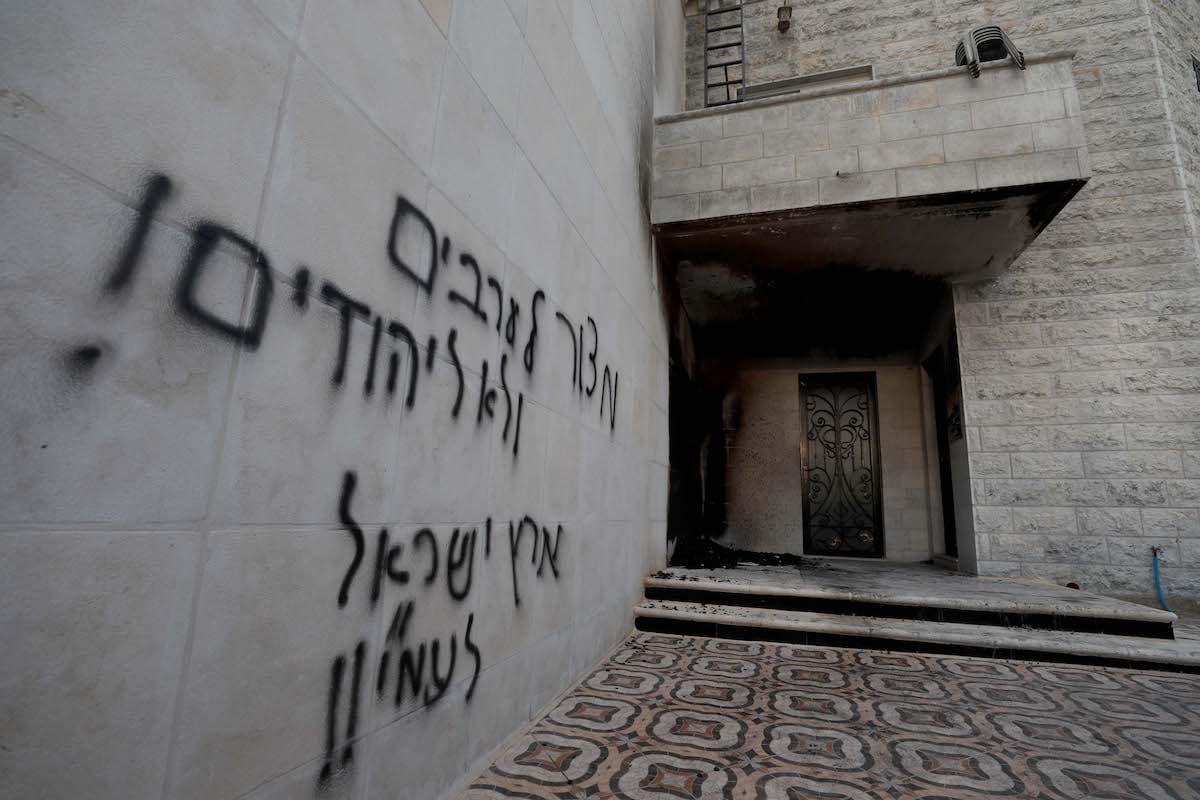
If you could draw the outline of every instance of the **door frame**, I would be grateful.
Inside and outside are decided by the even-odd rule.
[[[947,410],[951,390],[946,363],[949,352],[940,344],[923,363],[922,367],[929,378],[932,391],[932,414],[934,421],[937,452],[939,501],[942,512],[942,526],[944,555],[950,558],[958,558],[957,528],[953,495],[953,473],[950,457],[950,437]]]
[[[803,549],[806,555],[820,556],[829,555],[810,552],[811,546],[810,504],[808,488],[808,476],[809,472],[808,417],[806,403],[806,383],[828,384],[849,379],[862,381],[867,388],[873,437],[872,447],[873,467],[872,471],[875,485],[873,514],[876,525],[876,550],[870,553],[839,554],[835,557],[866,558],[886,558],[886,538],[884,529],[882,468],[877,381],[877,371],[864,371],[802,372],[798,374],[798,384],[800,404],[800,456],[801,460]]]

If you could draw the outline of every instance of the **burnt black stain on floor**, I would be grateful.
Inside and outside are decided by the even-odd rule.
[[[739,565],[750,564],[761,566],[793,567],[797,570],[824,567],[825,565],[810,561],[805,561],[801,556],[783,553],[768,553],[729,548],[703,537],[681,539],[672,557],[670,567],[708,569],[733,568]],[[665,573],[659,573],[653,577],[666,577]]]

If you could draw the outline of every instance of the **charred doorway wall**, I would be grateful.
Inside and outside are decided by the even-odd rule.
[[[756,272],[720,264],[697,265],[684,262],[674,272],[682,317],[673,329],[670,416],[672,472],[668,532],[675,563],[684,563],[698,550],[712,552],[713,545],[735,553],[803,554],[803,475],[800,451],[801,421],[798,376],[803,372],[869,371],[877,377],[884,527],[888,559],[914,562],[931,557],[930,478],[920,358],[936,311],[945,303],[946,287],[942,281],[910,274],[841,267],[795,272]]]

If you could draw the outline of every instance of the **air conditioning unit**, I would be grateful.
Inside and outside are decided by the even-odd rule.
[[[1008,35],[999,26],[984,26],[968,30],[956,48],[956,65],[966,66],[972,78],[978,78],[981,72],[980,64],[984,62],[998,61],[1010,56],[1020,69],[1026,69],[1024,54],[1015,47]]]

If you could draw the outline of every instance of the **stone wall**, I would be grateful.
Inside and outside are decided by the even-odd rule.
[[[645,189],[654,94],[677,110],[679,90],[654,86],[654,10],[639,0],[528,4],[522,0],[363,0],[350,5],[300,0],[130,3],[16,0],[0,7],[0,513],[0,784],[6,797],[201,798],[439,798],[629,630],[642,576],[663,564],[667,475],[667,343],[652,264]]]
[[[870,62],[882,78],[952,64],[954,46],[964,29],[985,23],[1001,24],[1026,54],[1075,49],[1074,70],[1093,175],[1088,185],[1007,273],[985,284],[957,287],[956,300],[964,374],[978,558],[981,572],[1079,581],[1087,588],[1138,593],[1151,592],[1150,545],[1163,546],[1169,592],[1200,597],[1200,343],[1195,325],[1200,308],[1192,136],[1197,116],[1184,88],[1185,44],[1195,47],[1195,0],[1066,0],[906,1],[825,0],[795,4],[790,33],[775,30],[775,3],[749,2],[744,8],[749,80],[756,82]]]
[[[762,552],[803,553],[803,479],[800,456],[801,430],[799,379],[800,372],[869,371],[876,374],[884,540],[887,560],[913,562],[931,558],[929,505],[919,369],[915,367],[821,362],[802,363],[790,362],[750,365],[738,371],[735,387],[738,409],[738,428],[730,435],[728,461],[728,534],[719,541],[729,547]]]
[[[1188,187],[1194,227],[1200,215],[1200,80],[1194,63],[1200,59],[1200,0],[1151,0],[1149,4],[1154,30],[1154,42],[1178,153],[1179,165],[1184,183]]]
[[[864,83],[851,90],[820,89],[664,117],[656,122],[652,222],[666,223],[757,212],[949,193],[1033,183],[1076,180],[1089,176],[1078,98],[1067,59],[1048,57],[1021,71],[989,68],[976,80],[958,72],[930,71],[917,76]]]

